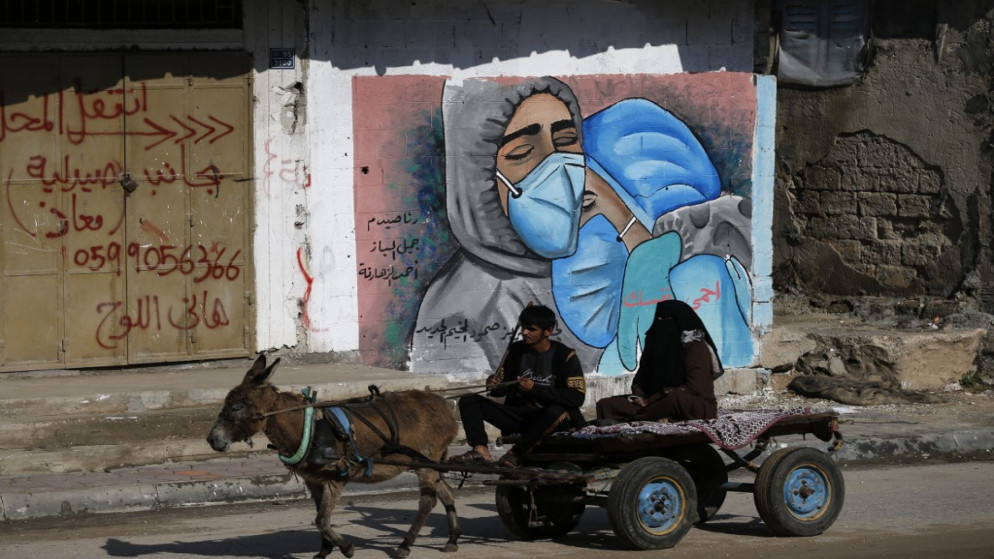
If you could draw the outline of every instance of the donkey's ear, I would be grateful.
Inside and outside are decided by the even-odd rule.
[[[242,383],[247,384],[260,385],[266,382],[272,374],[280,360],[278,357],[268,368],[266,365],[266,359],[264,354],[260,354],[243,379]]]
[[[281,359],[277,357],[272,363],[266,370],[265,376],[263,380],[264,381],[268,380],[272,375],[275,370]]]

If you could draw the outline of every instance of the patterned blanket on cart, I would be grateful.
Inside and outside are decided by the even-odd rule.
[[[811,414],[810,409],[802,406],[791,406],[772,409],[743,411],[719,410],[717,419],[711,420],[696,420],[668,423],[639,421],[602,427],[590,425],[569,433],[560,433],[555,436],[568,436],[576,438],[588,438],[609,437],[618,435],[648,433],[662,435],[680,434],[698,431],[705,433],[714,444],[726,449],[733,450],[746,446],[758,437],[768,428],[784,418]]]

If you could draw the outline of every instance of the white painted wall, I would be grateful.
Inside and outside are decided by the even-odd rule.
[[[299,341],[300,311],[299,302],[307,288],[297,264],[297,249],[304,246],[305,229],[296,227],[298,208],[307,208],[305,188],[310,157],[306,119],[292,114],[297,89],[303,92],[307,79],[307,60],[299,58],[306,50],[306,13],[301,3],[272,0],[267,2],[245,2],[245,48],[251,52],[255,61],[254,96],[255,218],[254,241],[256,333],[255,346],[260,349],[298,346]],[[270,48],[295,48],[298,55],[294,69],[268,70]]]

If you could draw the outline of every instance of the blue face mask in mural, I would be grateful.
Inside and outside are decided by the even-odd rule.
[[[556,152],[551,154],[514,186],[499,171],[496,176],[507,185],[510,191],[508,202],[508,213],[512,226],[530,250],[543,257],[553,259],[568,256],[576,250],[580,215],[586,168],[583,154]]]
[[[588,345],[601,348],[607,346],[615,336],[618,327],[619,303],[628,250],[623,242],[618,239],[618,232],[604,215],[599,214],[587,221],[579,232],[579,243],[576,252],[571,257],[555,260],[552,264],[553,292],[561,317],[570,330],[582,341]]]

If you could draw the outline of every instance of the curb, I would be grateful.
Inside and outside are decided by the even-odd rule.
[[[0,495],[0,518],[4,521],[26,520],[50,517],[68,517],[79,514],[98,513],[124,513],[197,506],[204,506],[288,499],[306,499],[308,495],[305,485],[290,472],[276,474],[270,473],[221,479],[186,481],[137,482],[95,487],[59,488],[44,488],[22,492],[10,491]],[[406,472],[394,478],[374,485],[355,483],[347,484],[342,496],[353,496],[390,493],[417,489],[417,477],[411,472]],[[263,467],[272,470],[273,461],[267,460]],[[196,467],[198,463],[191,463],[187,466]]]
[[[835,457],[841,463],[866,462],[903,459],[912,462],[921,462],[936,458],[956,458],[981,453],[994,458],[994,428],[955,431],[950,433],[921,434],[886,439],[876,438],[854,438],[846,441]]]

